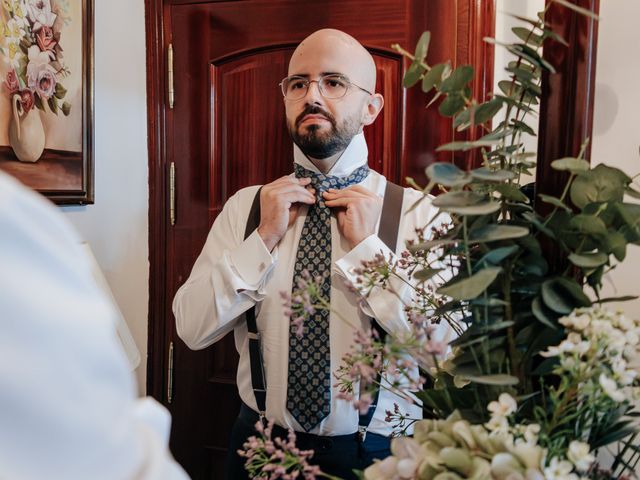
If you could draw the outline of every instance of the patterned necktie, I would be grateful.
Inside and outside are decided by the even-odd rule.
[[[296,335],[294,326],[290,327],[287,403],[287,409],[307,432],[314,428],[330,413],[331,399],[331,384],[329,330],[329,311],[323,310],[310,315],[305,322],[304,335],[299,339]],[[369,168],[365,165],[355,170],[347,177],[328,176],[308,170],[298,164],[294,164],[296,178],[311,177],[311,185],[316,191],[316,203],[309,208],[299,241],[293,277],[294,290],[305,269],[314,277],[321,276],[323,280],[321,291],[324,298],[330,301],[331,277],[331,211],[325,204],[321,193],[330,188],[339,189],[362,182],[368,176]]]

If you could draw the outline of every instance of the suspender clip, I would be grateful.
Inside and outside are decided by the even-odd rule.
[[[367,432],[367,426],[361,425],[359,425],[357,434],[358,442],[362,443],[365,441]]]

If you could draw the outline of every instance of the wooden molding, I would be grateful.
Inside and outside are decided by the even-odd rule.
[[[569,176],[551,169],[550,164],[555,159],[577,156],[584,141],[592,136],[598,24],[596,20],[576,13],[550,0],[546,4],[552,3],[546,15],[546,20],[552,29],[563,37],[569,43],[569,47],[552,40],[547,40],[544,45],[544,56],[558,71],[554,74],[544,73],[542,80],[542,99],[540,109],[538,149],[538,162],[536,174],[536,194],[542,193],[559,197]],[[576,0],[572,2],[597,14],[599,10],[599,0]],[[584,157],[589,161],[591,148],[589,144]],[[541,204],[540,211],[544,212],[547,204]]]
[[[165,161],[163,135],[165,128],[164,110],[165,98],[165,54],[162,23],[163,15],[163,0],[145,0],[146,52],[149,176],[149,261],[150,265],[147,364],[146,393],[159,400],[163,400],[163,375],[166,370],[165,342],[164,315],[166,272],[164,259],[167,241],[166,236],[165,221],[167,210],[167,196],[166,191],[167,177]]]

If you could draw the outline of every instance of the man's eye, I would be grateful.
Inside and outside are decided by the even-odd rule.
[[[340,87],[344,87],[345,84],[342,80],[338,79],[326,79],[325,84],[326,82],[327,86],[334,88]]]
[[[295,81],[291,83],[289,88],[294,90],[304,88],[305,84],[305,82],[301,81]]]

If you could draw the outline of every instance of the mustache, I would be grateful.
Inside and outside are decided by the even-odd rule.
[[[312,105],[308,105],[298,117],[296,118],[295,123],[296,127],[298,127],[302,121],[305,116],[310,115],[321,115],[325,117],[332,125],[335,129],[336,123],[334,117],[328,112],[318,106]]]

